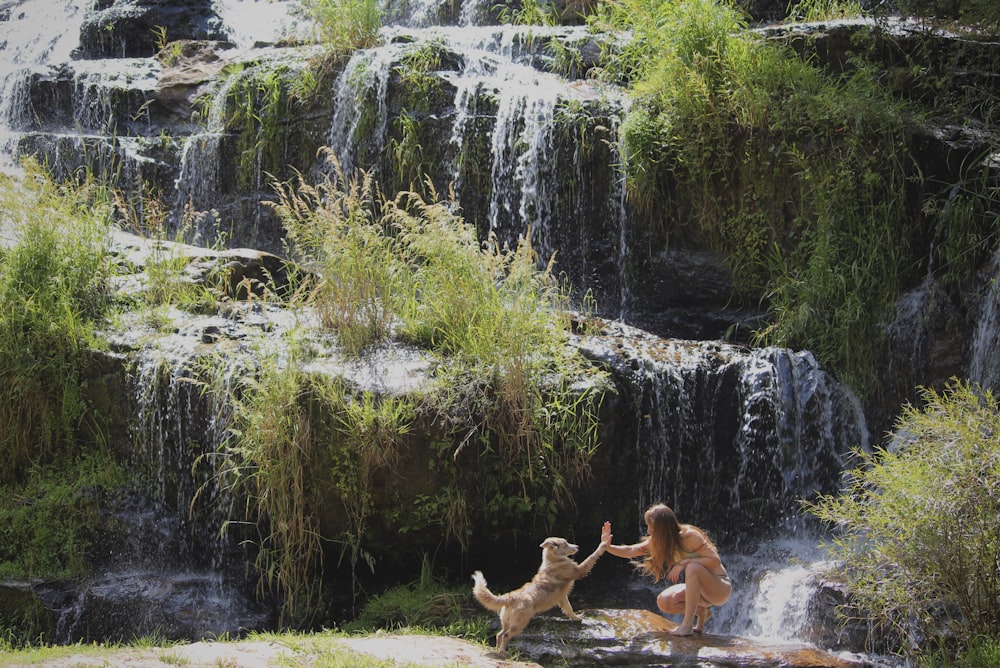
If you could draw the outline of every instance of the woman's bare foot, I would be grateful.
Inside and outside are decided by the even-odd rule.
[[[671,635],[680,636],[688,636],[692,635],[693,631],[691,627],[686,627],[682,625],[679,625],[669,632]]]
[[[696,610],[696,614],[697,624],[692,628],[693,632],[699,633],[703,632],[706,622],[712,617],[711,606],[699,606]]]

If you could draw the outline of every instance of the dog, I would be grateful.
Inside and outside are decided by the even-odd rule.
[[[595,551],[579,564],[570,557],[578,552],[578,546],[561,537],[548,537],[540,545],[542,552],[542,562],[533,579],[516,590],[499,596],[491,592],[482,573],[478,570],[472,575],[474,582],[473,595],[485,609],[499,613],[501,629],[496,636],[496,649],[503,654],[510,639],[521,633],[534,615],[548,610],[558,605],[572,621],[582,621],[582,617],[575,613],[568,598],[575,582],[588,575],[606,549],[606,545],[602,542]]]

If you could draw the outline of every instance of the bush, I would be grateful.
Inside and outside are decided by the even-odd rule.
[[[962,645],[979,636],[989,637],[1000,623],[1000,521],[1000,408],[991,393],[953,380],[942,394],[924,389],[922,407],[907,406],[898,422],[892,447],[869,454],[858,452],[860,465],[848,473],[848,487],[838,496],[827,496],[807,505],[808,510],[834,527],[837,535],[830,547],[862,612],[880,627],[896,630],[913,645],[903,649],[914,653],[937,642],[933,639],[954,638]]]
[[[486,640],[488,636],[489,618],[470,596],[470,587],[452,588],[432,577],[432,565],[425,555],[420,579],[413,583],[395,586],[369,599],[356,619],[345,627],[345,631],[372,631],[404,628],[446,632],[450,635],[471,636],[480,640]]]

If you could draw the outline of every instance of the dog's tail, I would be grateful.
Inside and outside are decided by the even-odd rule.
[[[480,604],[489,610],[494,611],[499,611],[504,605],[503,601],[489,590],[485,579],[483,575],[480,571],[475,571],[472,577],[474,581],[473,594]]]

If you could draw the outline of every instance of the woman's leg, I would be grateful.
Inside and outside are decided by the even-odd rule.
[[[669,614],[683,614],[685,603],[685,585],[682,583],[670,586],[661,592],[657,597],[657,606],[663,612]]]
[[[719,605],[727,601],[731,593],[731,585],[709,571],[699,564],[691,563],[685,568],[685,580],[683,596],[683,621],[671,632],[676,635],[690,635],[694,629],[693,624],[695,615],[699,608],[705,608],[704,604]],[[703,619],[699,615],[699,627],[703,627]]]
[[[699,605],[696,610],[695,617],[697,621],[692,630],[695,632],[701,632],[704,630],[706,623],[712,616],[711,607],[707,605]],[[703,598],[701,603],[707,603]]]

